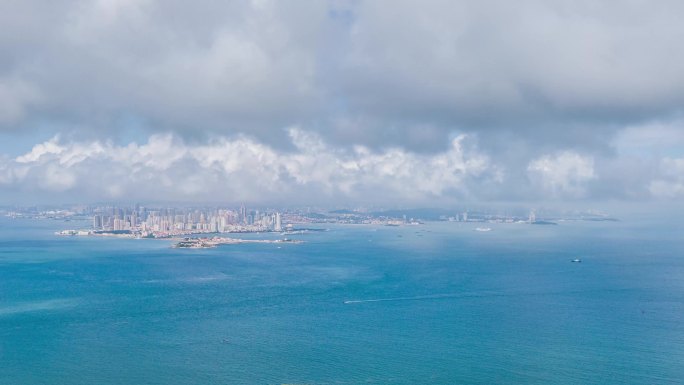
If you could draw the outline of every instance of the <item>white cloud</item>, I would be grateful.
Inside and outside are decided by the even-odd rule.
[[[534,184],[540,187],[547,193],[556,198],[561,198],[565,197],[574,198],[578,198],[584,196],[586,192],[585,183],[596,178],[594,170],[594,159],[589,156],[583,156],[575,152],[565,151],[554,155],[545,155],[530,162],[527,169],[528,173]]]
[[[377,150],[361,145],[346,147],[331,144],[314,132],[295,127],[286,131],[291,146],[284,150],[245,136],[226,137],[220,136],[201,142],[189,142],[172,133],[151,135],[145,142],[117,145],[110,141],[75,141],[56,136],[13,158],[0,155],[0,192],[5,196],[40,197],[92,200],[106,199],[270,202],[317,203],[337,202],[442,204],[456,201],[576,199],[580,198],[677,199],[684,196],[684,157],[639,157],[619,146],[615,155],[597,157],[569,150],[535,156],[523,167],[495,162],[490,155],[477,148],[474,135],[455,135],[444,151],[436,153],[419,153],[396,147]]]
[[[431,155],[418,154],[397,148],[377,152],[360,145],[351,149],[333,148],[315,134],[294,127],[288,131],[295,151],[282,151],[245,137],[228,138],[220,137],[203,144],[189,144],[171,134],[152,135],[145,144],[131,143],[122,147],[101,141],[79,142],[63,142],[58,136],[36,145],[28,153],[0,162],[0,183],[8,188],[52,192],[63,192],[95,199],[129,198],[136,199],[270,200],[293,199],[299,203],[330,198],[371,201],[391,198],[396,201],[427,201],[431,199],[469,196],[473,178],[495,178],[496,170],[487,157],[465,144],[466,136],[456,137],[445,152]]]

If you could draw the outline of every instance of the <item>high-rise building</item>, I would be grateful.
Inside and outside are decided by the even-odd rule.
[[[274,230],[279,232],[282,231],[281,214],[278,212],[276,212],[275,217],[275,223]]]

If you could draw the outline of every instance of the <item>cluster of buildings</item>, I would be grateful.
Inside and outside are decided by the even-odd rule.
[[[496,215],[476,213],[476,214],[469,217],[469,213],[466,211],[462,213],[451,216],[441,216],[439,220],[447,220],[450,222],[488,222],[511,223],[522,222],[533,223],[537,222],[535,210],[531,210],[526,218],[519,215]]]
[[[526,223],[540,225],[552,225],[560,221],[578,220],[583,221],[613,221],[618,220],[602,212],[586,211],[555,212],[547,210],[527,210],[523,208],[501,209],[502,208],[473,210],[463,209],[396,209],[377,211],[362,208],[329,210],[322,208],[247,209],[244,205],[238,208],[212,207],[145,207],[137,205],[124,207],[116,205],[66,205],[55,207],[0,208],[0,215],[12,218],[50,219],[65,221],[84,221],[91,224],[88,229],[60,231],[59,235],[90,235],[162,238],[184,236],[194,234],[262,232],[293,232],[295,225],[319,224],[364,224],[393,226],[418,225],[428,221],[506,223]]]
[[[243,206],[236,210],[230,209],[195,209],[173,208],[150,209],[136,205],[132,208],[109,207],[96,209],[92,217],[92,230],[98,232],[140,232],[143,236],[150,235],[158,236],[197,233],[238,232],[282,231],[283,227],[281,213],[255,210],[248,210]]]

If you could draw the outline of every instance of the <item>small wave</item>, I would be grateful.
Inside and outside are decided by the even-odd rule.
[[[0,307],[0,316],[6,316],[20,314],[24,313],[46,311],[66,309],[74,307],[78,304],[78,300],[72,299],[54,299],[52,300],[48,300],[17,304],[12,306]]]
[[[189,283],[199,283],[217,281],[226,280],[231,278],[229,275],[220,273],[222,274],[217,274],[213,275],[203,276],[187,277],[179,280],[180,282]]]
[[[424,300],[430,300],[452,298],[465,298],[482,297],[501,296],[505,296],[505,294],[494,292],[481,292],[477,293],[453,293],[439,294],[419,296],[403,297],[381,298],[369,299],[349,300],[345,300],[343,304],[351,304],[371,302],[405,301]]]
[[[423,300],[446,298],[459,297],[464,297],[467,295],[457,294],[438,294],[434,295],[419,296],[407,297],[382,298],[372,299],[350,300],[344,301],[344,304],[350,304],[372,302],[377,302],[400,301]]]
[[[226,280],[231,278],[231,276],[227,274],[220,273],[218,274],[202,276],[193,276],[177,278],[159,279],[149,279],[140,281],[140,283],[147,284],[175,284],[179,283],[188,284],[200,284],[206,282],[219,281]]]

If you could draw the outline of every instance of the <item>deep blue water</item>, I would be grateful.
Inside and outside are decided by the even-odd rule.
[[[365,226],[331,226],[330,231],[297,236],[305,244],[247,244],[200,250],[171,250],[169,241],[63,237],[51,235],[57,229],[79,227],[73,223],[0,219],[0,384],[367,384],[523,384],[659,384],[684,382],[684,243],[682,225],[626,220],[617,223],[565,222],[558,226],[492,225],[493,232],[473,232],[477,224],[440,223],[401,227]],[[579,256],[583,263],[569,262]]]

